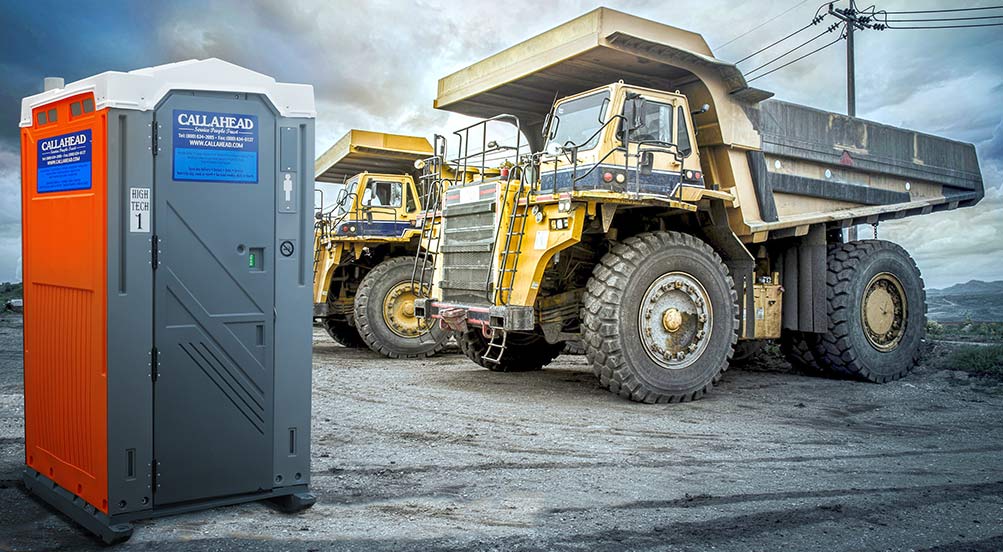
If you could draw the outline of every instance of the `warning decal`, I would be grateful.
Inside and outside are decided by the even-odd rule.
[[[146,233],[150,232],[151,219],[150,218],[150,188],[130,188],[129,210],[130,214],[130,232],[137,232]]]
[[[258,183],[258,117],[251,115],[183,110],[174,110],[172,147],[173,163],[173,179],[179,181]]]
[[[38,193],[43,193],[90,189],[92,180],[92,162],[91,129],[80,131],[40,140],[37,145],[37,173],[36,184]]]

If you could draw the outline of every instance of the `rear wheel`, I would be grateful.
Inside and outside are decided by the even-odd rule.
[[[638,235],[614,246],[595,268],[584,299],[583,332],[586,354],[602,384],[619,396],[642,402],[676,402],[697,399],[710,389],[727,367],[737,340],[738,324],[738,303],[732,280],[720,257],[708,244],[692,236],[675,232],[652,232]]]
[[[492,371],[501,372],[515,372],[540,370],[554,360],[563,351],[565,344],[561,342],[554,344],[548,343],[543,336],[535,333],[509,332],[507,336],[506,349],[503,353],[499,363],[494,363],[487,361],[484,356],[488,348],[488,339],[484,337],[480,328],[468,330],[458,337],[458,343],[465,356],[479,365]]]
[[[824,367],[834,372],[877,383],[881,383],[901,378],[909,372],[919,360],[922,339],[925,331],[926,313],[924,284],[918,269],[906,251],[896,244],[877,240],[865,240],[831,246],[828,255],[828,281],[827,294],[829,321],[828,332],[820,336],[814,348],[815,355]]]
[[[792,331],[784,331],[780,341],[780,349],[790,364],[795,368],[802,371],[811,372],[819,372],[823,371],[816,357],[814,350],[814,345],[818,339],[817,334],[809,334]]]
[[[348,348],[364,348],[366,345],[355,326],[349,324],[347,321],[326,318],[321,322],[329,336],[336,342],[341,345]]]
[[[355,318],[361,338],[372,350],[390,358],[422,358],[434,355],[445,347],[449,333],[433,321],[419,319],[414,313],[414,302],[417,297],[412,281],[414,258],[399,257],[384,261],[368,273],[363,279],[356,294],[354,308]]]
[[[734,348],[734,352],[731,361],[732,365],[744,364],[749,361],[759,353],[764,348],[764,341],[758,340],[746,340],[742,341],[739,341]]]

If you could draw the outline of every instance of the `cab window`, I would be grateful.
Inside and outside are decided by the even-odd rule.
[[[413,188],[406,193],[406,212],[414,212],[417,208],[415,201],[414,192]]]
[[[598,143],[600,137],[596,134],[605,122],[607,107],[609,103],[609,91],[604,91],[599,93],[561,102],[557,106],[554,113],[554,120],[551,124],[552,136],[549,143],[564,147],[578,146],[580,150],[588,150],[594,148]]]
[[[362,203],[363,206],[383,207],[401,207],[402,203],[403,189],[402,184],[398,182],[378,181],[372,180],[368,182],[363,194]]]
[[[677,113],[677,148],[679,152],[684,152],[691,149],[691,144],[688,129],[687,121],[683,107],[679,105]]]
[[[653,141],[672,143],[674,105],[647,100],[642,105],[645,124],[630,133],[630,142]],[[624,114],[630,120],[629,113]]]

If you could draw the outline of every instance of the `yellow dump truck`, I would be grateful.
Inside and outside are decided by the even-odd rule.
[[[580,339],[600,383],[621,396],[644,403],[694,400],[707,392],[727,368],[737,348],[777,338],[793,362],[877,383],[903,377],[917,361],[925,324],[925,295],[919,270],[903,248],[882,240],[844,241],[844,228],[973,205],[983,197],[983,184],[973,145],[772,99],[770,93],[750,87],[737,67],[716,58],[700,35],[602,7],[439,80],[436,107],[486,120],[454,134],[460,155],[445,163],[457,170],[490,162],[506,168],[497,175],[450,187],[443,195],[442,214],[422,236],[433,269],[417,274],[415,285],[432,291],[415,302],[417,315],[459,332],[463,353],[481,365],[497,371],[538,370],[560,353],[562,342]],[[490,126],[513,125],[531,146],[486,141]]]
[[[441,350],[449,334],[437,325],[414,317],[415,290],[412,286],[414,258],[419,249],[419,217],[424,215],[423,203],[426,187],[412,177],[415,161],[432,156],[433,149],[427,138],[357,130],[351,130],[315,161],[315,181],[341,185],[336,197],[326,197],[322,191],[317,192],[316,205],[314,272],[314,316],[337,342],[348,347],[366,346],[390,358],[415,358],[431,356]]]

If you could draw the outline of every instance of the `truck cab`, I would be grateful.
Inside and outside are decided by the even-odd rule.
[[[689,103],[685,95],[626,85],[618,82],[558,100],[548,116],[543,132],[546,144],[540,167],[539,190],[557,193],[578,190],[609,190],[670,196],[678,192],[679,185],[704,187]]]
[[[406,232],[413,229],[421,208],[420,197],[412,177],[407,174],[385,174],[364,172],[354,176],[348,180],[338,194],[331,211],[330,230],[332,234],[342,237],[403,237]]]

